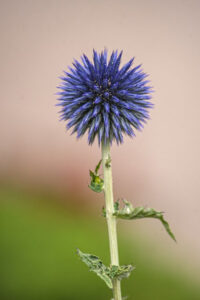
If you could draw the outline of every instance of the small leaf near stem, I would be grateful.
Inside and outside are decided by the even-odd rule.
[[[119,209],[119,201],[115,202],[114,208],[115,210],[114,215],[118,218],[130,220],[144,218],[155,218],[160,220],[165,228],[165,229],[170,236],[174,241],[176,241],[175,237],[170,228],[168,222],[164,219],[163,212],[157,211],[152,208],[138,207],[134,208],[131,203],[125,200],[123,200],[124,204],[124,207],[121,209]]]
[[[115,266],[114,265],[110,267],[110,275],[109,275],[112,279],[115,278],[119,278],[117,279],[122,280],[124,278],[128,278],[133,270],[134,270],[134,267],[131,265]]]
[[[104,180],[102,179],[98,173],[99,169],[101,165],[102,160],[100,160],[96,167],[94,172],[90,170],[89,173],[90,173],[91,181],[89,187],[92,191],[99,193],[103,191],[104,184]]]
[[[102,161],[102,158],[97,165],[95,169],[95,174],[97,175],[101,165]]]

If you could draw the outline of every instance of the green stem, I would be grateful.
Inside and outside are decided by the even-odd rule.
[[[104,191],[106,207],[106,216],[108,228],[109,240],[110,249],[111,265],[114,265],[119,266],[118,249],[117,237],[116,218],[117,217],[113,216],[114,210],[113,192],[112,173],[111,163],[110,150],[110,146],[107,142],[107,144],[102,143],[102,159],[104,175]],[[114,300],[122,300],[121,293],[121,289],[120,282],[118,279],[114,279],[113,282],[113,292]]]

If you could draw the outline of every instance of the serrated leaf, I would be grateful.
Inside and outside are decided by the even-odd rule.
[[[134,208],[131,203],[123,199],[124,205],[122,209],[119,209],[119,201],[116,202],[114,208],[115,210],[114,215],[119,218],[124,219],[130,220],[144,218],[155,218],[160,220],[165,228],[165,229],[170,236],[174,241],[176,241],[175,237],[170,228],[168,222],[164,219],[163,212],[157,211],[152,208],[138,207]]]
[[[90,271],[92,271],[98,275],[106,284],[111,290],[113,287],[112,280],[116,278],[119,280],[121,280],[130,276],[131,272],[134,268],[132,265],[127,265],[117,266],[113,265],[109,267],[105,266],[98,256],[97,258],[97,256],[90,254],[84,253],[78,249],[77,252],[82,261],[88,266]]]
[[[91,179],[91,181],[89,187],[91,190],[99,193],[103,191],[104,181],[100,176],[98,173],[102,160],[100,160],[96,167],[94,172],[90,170],[89,172]]]
[[[88,254],[81,252],[78,248],[77,252],[82,261],[89,267],[90,271],[92,271],[96,273],[106,284],[111,290],[113,287],[112,281],[109,275],[109,270],[96,255]]]

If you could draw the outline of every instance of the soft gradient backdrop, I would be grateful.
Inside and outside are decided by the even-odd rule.
[[[115,198],[124,197],[136,204],[146,205],[164,211],[178,240],[177,244],[173,243],[158,223],[152,220],[126,224],[121,226],[131,239],[135,231],[144,238],[152,251],[146,254],[151,261],[151,252],[160,255],[161,259],[175,263],[176,269],[184,265],[186,274],[195,282],[199,280],[200,253],[200,191],[199,187],[200,169],[200,137],[200,91],[199,87],[200,69],[200,0],[175,0],[165,1],[147,0],[133,1],[129,0],[91,1],[32,0],[4,1],[0,0],[0,54],[1,66],[0,79],[1,89],[0,112],[0,180],[4,192],[5,184],[8,190],[17,189],[45,190],[60,196],[63,202],[72,202],[82,208],[84,212],[91,210],[96,216],[103,204],[103,197],[94,195],[87,187],[89,180],[88,169],[93,168],[100,157],[100,151],[97,144],[89,148],[85,137],[79,141],[65,130],[65,124],[58,121],[58,110],[55,106],[56,100],[56,87],[63,70],[84,52],[91,58],[93,47],[99,51],[106,47],[110,52],[114,49],[124,50],[123,63],[135,55],[135,64],[143,63],[144,70],[149,74],[155,90],[154,98],[155,108],[151,114],[152,118],[142,133],[138,133],[134,140],[126,139],[123,146],[114,146],[112,150]],[[25,197],[22,191],[22,198],[28,200],[29,196]]]

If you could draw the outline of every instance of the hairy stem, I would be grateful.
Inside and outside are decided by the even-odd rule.
[[[104,175],[104,191],[106,207],[106,216],[108,228],[109,240],[110,249],[111,265],[114,265],[119,266],[118,249],[117,237],[116,218],[117,217],[113,216],[114,210],[113,191],[112,172],[111,163],[110,150],[110,146],[111,145],[102,143],[102,159]],[[113,292],[114,300],[122,300],[121,293],[121,289],[120,282],[118,279],[114,279],[113,282]]]

